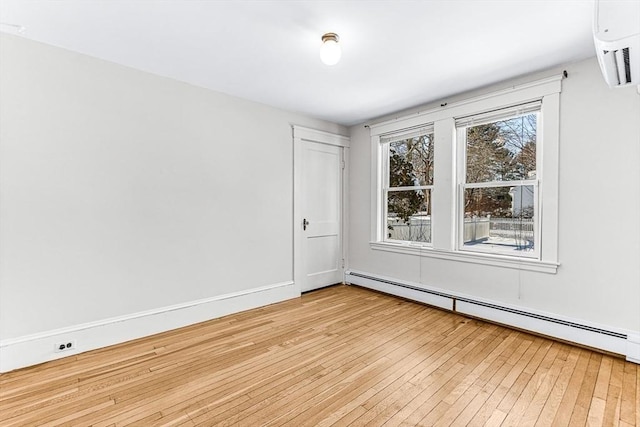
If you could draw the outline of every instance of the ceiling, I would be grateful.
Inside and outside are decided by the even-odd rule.
[[[366,1],[268,1],[122,0],[1,0],[0,5],[0,30],[199,86],[344,125],[350,125],[511,78],[595,55],[591,30],[593,4],[592,0],[534,0]],[[334,31],[339,34],[343,52],[341,61],[330,68],[319,61],[321,34]]]

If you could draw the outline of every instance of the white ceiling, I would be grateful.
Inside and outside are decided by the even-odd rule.
[[[110,61],[258,102],[342,124],[349,125],[531,72],[594,56],[591,28],[593,5],[591,0],[561,0],[345,1],[267,1],[111,0],[1,0],[0,5],[0,30],[16,34],[18,26],[23,26],[22,36]],[[343,53],[341,62],[330,68],[319,61],[320,36],[327,31],[339,33]]]

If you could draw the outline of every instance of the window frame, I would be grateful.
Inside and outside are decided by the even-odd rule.
[[[544,144],[539,131],[542,117],[542,103],[534,102],[489,112],[481,112],[465,119],[465,123],[460,124],[456,123],[456,129],[457,167],[458,174],[457,181],[458,192],[456,209],[457,217],[457,230],[456,249],[460,251],[511,256],[515,258],[520,258],[540,260],[540,238],[539,234],[541,227],[540,223],[541,215],[539,191],[543,186],[541,176],[538,170],[543,171],[542,148]],[[533,186],[534,210],[533,216],[534,250],[529,253],[518,256],[508,254],[507,251],[493,250],[481,247],[475,248],[464,245],[465,209],[465,190],[477,188],[522,187],[525,186]],[[467,134],[466,130],[470,127],[518,117],[529,113],[536,113],[537,117],[536,128],[536,179],[476,182],[467,183]]]
[[[407,244],[421,246],[432,247],[433,218],[430,216],[430,221],[429,242],[425,242],[410,240],[406,240],[392,239],[387,237],[388,216],[388,200],[389,192],[395,192],[417,190],[427,190],[430,192],[429,203],[432,204],[432,197],[435,181],[435,177],[433,183],[428,185],[420,185],[396,187],[391,187],[390,182],[390,145],[395,142],[403,141],[415,135],[433,135],[434,131],[432,123],[413,129],[406,129],[381,136],[380,145],[382,161],[382,197],[381,195],[382,204],[381,208],[382,212],[383,224],[384,230],[381,230],[381,241],[386,243],[399,244]],[[435,155],[434,146],[430,147],[434,152],[434,159]],[[435,171],[435,163],[433,167]]]
[[[559,265],[558,258],[558,194],[560,118],[560,95],[562,87],[562,74],[544,78],[474,97],[445,103],[440,106],[367,126],[371,133],[371,249],[462,262],[555,274]],[[542,144],[537,147],[538,215],[538,253],[537,258],[461,250],[458,242],[460,230],[459,214],[460,196],[459,178],[460,168],[456,121],[465,117],[537,101],[541,102],[538,127],[538,139]],[[427,246],[418,242],[384,241],[382,222],[386,218],[383,206],[383,158],[381,136],[423,126],[433,122],[434,130],[434,185],[432,191],[432,214],[431,245]]]

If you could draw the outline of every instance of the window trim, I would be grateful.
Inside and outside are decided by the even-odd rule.
[[[515,86],[400,117],[369,125],[371,136],[371,249],[507,268],[549,273],[556,273],[558,265],[558,220],[559,110],[562,76],[558,75]],[[541,100],[539,131],[544,147],[539,151],[537,160],[542,167],[537,176],[544,184],[538,187],[539,216],[539,259],[498,254],[460,250],[457,245],[458,233],[457,206],[460,189],[457,184],[458,155],[455,149],[456,129],[455,122],[457,118],[503,109]],[[384,219],[384,207],[382,201],[383,160],[381,150],[381,137],[412,128],[424,126],[432,122],[435,130],[434,162],[434,186],[432,190],[432,221],[439,226],[432,228],[432,246],[405,242],[390,242],[383,239],[381,223]]]
[[[508,268],[529,271],[554,274],[560,264],[556,262],[538,261],[540,260],[521,257],[511,257],[498,254],[480,252],[464,251],[454,251],[442,250],[413,243],[408,244],[387,242],[379,242],[371,241],[370,248],[374,250],[439,259]]]

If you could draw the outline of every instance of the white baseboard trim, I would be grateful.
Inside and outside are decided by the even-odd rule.
[[[359,271],[346,271],[345,282],[361,286],[435,306],[456,312],[555,338],[622,355],[631,362],[640,363],[640,333],[559,315],[515,306],[414,283]]]
[[[289,281],[189,302],[78,325],[0,341],[0,372],[5,372],[57,359],[159,333],[243,311],[301,296],[298,287]],[[55,342],[75,342],[75,349],[62,352],[54,352]]]

